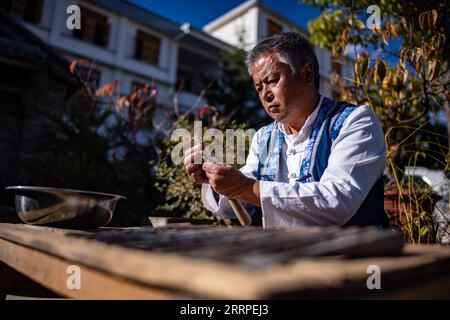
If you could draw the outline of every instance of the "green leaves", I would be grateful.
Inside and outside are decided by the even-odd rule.
[[[347,20],[344,19],[344,15],[343,11],[338,9],[333,11],[329,10],[323,11],[322,15],[316,19],[312,21],[308,22],[308,28],[311,35],[309,40],[319,46],[320,48],[330,50],[330,51],[336,51],[336,49],[340,49],[343,47],[337,45],[338,38],[340,38],[343,34],[344,29],[348,28]],[[332,47],[334,43],[335,50]]]

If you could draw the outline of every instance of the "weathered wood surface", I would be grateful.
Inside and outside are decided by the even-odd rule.
[[[0,224],[0,260],[48,288],[64,296],[84,299],[99,298],[152,299],[193,298],[257,299],[287,297],[293,298],[357,298],[408,297],[412,298],[429,297],[433,298],[450,297],[450,249],[433,246],[405,246],[401,255],[354,258],[350,259],[343,256],[323,257],[305,257],[309,255],[318,255],[326,249],[330,252],[331,239],[326,246],[308,246],[308,239],[319,236],[326,237],[336,231],[315,228],[295,233],[286,231],[281,235],[269,230],[265,235],[265,243],[256,229],[207,227],[192,227],[182,232],[173,228],[157,231],[151,228],[87,232],[9,224]],[[79,265],[82,273],[82,290],[69,290],[66,286],[68,265]],[[368,290],[366,284],[368,276],[367,269],[372,264],[381,268],[381,290]],[[263,245],[271,248],[270,255],[261,255]],[[288,244],[297,238],[297,250]],[[195,238],[196,234],[201,234],[202,240]],[[240,254],[232,254],[240,247]],[[278,242],[279,254],[275,255]],[[350,248],[344,240],[344,247]],[[351,229],[347,240],[351,239]]]

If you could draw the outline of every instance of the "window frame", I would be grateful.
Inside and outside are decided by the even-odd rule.
[[[108,48],[110,40],[111,30],[111,25],[109,22],[109,18],[108,16],[80,5],[81,13],[81,29],[74,29],[72,32],[72,37],[81,41],[85,42],[102,47],[103,48]]]
[[[133,55],[134,59],[142,62],[156,66],[159,66],[159,62],[161,53],[161,49],[162,39],[155,35],[148,33],[141,29],[137,29],[134,42],[135,44]],[[144,50],[148,50],[147,52]]]

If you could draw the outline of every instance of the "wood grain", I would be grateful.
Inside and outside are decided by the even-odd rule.
[[[26,225],[11,225],[3,224],[0,229],[0,238],[42,251],[69,261],[87,266],[113,275],[123,277],[141,283],[173,290],[189,292],[194,296],[199,295],[206,298],[234,297],[244,299],[258,296],[256,289],[252,285],[255,281],[254,276],[248,276],[249,270],[244,270],[240,267],[229,266],[211,261],[184,258],[174,254],[163,254],[148,252],[100,243],[90,240],[64,237],[69,231],[41,232]],[[5,250],[0,246],[0,251]]]
[[[175,299],[185,299],[189,297],[186,293],[177,292],[148,286],[144,286],[129,280],[101,272],[89,267],[54,257],[45,253],[35,250],[0,239],[0,259],[18,271],[51,290],[65,297],[80,299]],[[80,289],[69,289],[66,284],[67,280],[70,275],[67,271],[70,265],[76,265],[80,268],[81,284]]]
[[[254,269],[238,263],[227,263],[196,257],[183,256],[174,252],[157,252],[123,247],[118,243],[108,244],[83,237],[91,233],[22,225],[0,224],[0,259],[12,267],[28,275],[40,283],[63,294],[80,298],[98,296],[98,291],[93,290],[78,296],[60,287],[61,279],[47,275],[60,274],[66,278],[67,263],[76,264],[87,270],[92,283],[100,283],[104,290],[122,292],[119,298],[141,297],[154,298],[169,298],[175,294],[206,299],[211,298],[234,299],[261,299],[281,297],[317,297],[321,298],[358,297],[378,298],[385,296],[403,297],[406,293],[416,296],[407,289],[411,287],[419,290],[425,286],[432,287],[436,285],[438,279],[444,279],[450,269],[450,249],[434,246],[405,246],[401,256],[370,257],[353,259],[347,259],[342,256],[326,257],[303,257],[280,264],[267,264],[267,267]],[[367,267],[374,264],[379,266],[382,272],[382,290],[369,291],[366,286]],[[437,290],[440,298],[448,293],[450,285]],[[236,233],[235,229],[225,229],[217,229],[218,234]],[[116,290],[125,285],[131,285],[127,290]],[[305,234],[317,232],[321,229],[313,229],[305,232]],[[251,238],[253,229],[247,229],[247,236]],[[199,226],[190,231],[203,230],[205,226]],[[287,231],[284,239],[289,239]],[[226,253],[217,251],[217,255]],[[32,263],[39,260],[39,264]],[[242,230],[247,228],[236,228]]]

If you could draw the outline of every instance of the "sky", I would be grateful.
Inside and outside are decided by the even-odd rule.
[[[224,0],[220,1],[210,0],[128,0],[128,1],[150,10],[162,16],[180,24],[187,22],[198,29],[202,29],[204,25],[217,18],[245,1],[241,0]],[[260,0],[260,2],[282,16],[295,23],[307,31],[307,22],[319,16],[321,12],[317,8],[301,3],[296,0]]]

